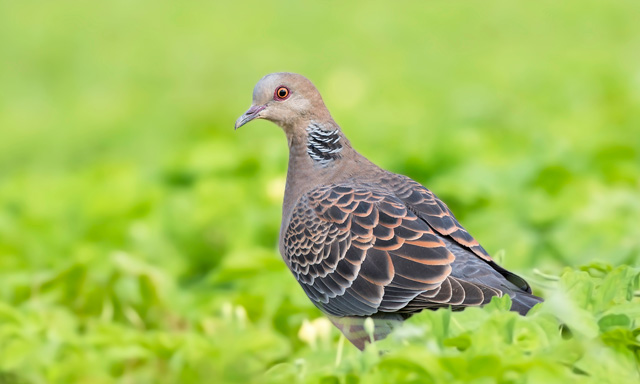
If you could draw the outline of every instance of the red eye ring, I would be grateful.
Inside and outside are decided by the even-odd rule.
[[[284,86],[280,86],[275,90],[274,95],[274,99],[277,100],[283,100],[287,99],[290,95],[291,94],[290,90],[286,87]]]

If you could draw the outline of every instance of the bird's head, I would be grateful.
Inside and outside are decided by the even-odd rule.
[[[265,119],[278,125],[286,131],[290,131],[298,127],[306,126],[305,122],[318,119],[331,119],[319,93],[313,84],[304,76],[292,73],[275,73],[264,76],[256,85],[253,92],[253,101],[250,108],[235,121],[235,130],[255,119]]]

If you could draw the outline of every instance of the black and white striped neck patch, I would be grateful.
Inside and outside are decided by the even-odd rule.
[[[311,159],[323,166],[327,165],[332,161],[341,157],[340,153],[342,149],[340,141],[341,138],[338,130],[326,130],[316,123],[311,123],[307,128],[308,137],[307,146],[307,152]]]

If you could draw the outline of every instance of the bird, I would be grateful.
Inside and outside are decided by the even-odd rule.
[[[423,310],[449,307],[453,310],[485,305],[494,297],[511,296],[512,310],[523,315],[544,299],[532,294],[531,286],[521,277],[501,267],[458,221],[446,204],[427,188],[409,177],[382,169],[355,150],[328,110],[319,92],[310,80],[300,74],[281,72],[266,75],[255,84],[251,107],[235,121],[235,130],[256,119],[264,119],[278,125],[286,135],[289,153],[279,240],[279,250],[284,261],[308,297],[357,348],[363,350],[367,344],[383,338],[410,316]]]

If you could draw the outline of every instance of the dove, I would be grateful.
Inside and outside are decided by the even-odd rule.
[[[308,297],[358,349],[364,349],[366,344],[385,337],[399,324],[417,312],[447,307],[457,310],[487,304],[493,297],[510,296],[513,310],[523,315],[543,299],[532,294],[531,286],[522,278],[498,265],[487,252],[457,220],[447,206],[426,187],[406,176],[382,169],[355,150],[341,128],[333,119],[316,87],[304,76],[292,73],[273,73],[262,78],[254,87],[252,106],[235,121],[235,130],[255,119],[265,119],[278,125],[285,133],[289,149],[289,156],[279,240],[279,250],[284,261]]]

